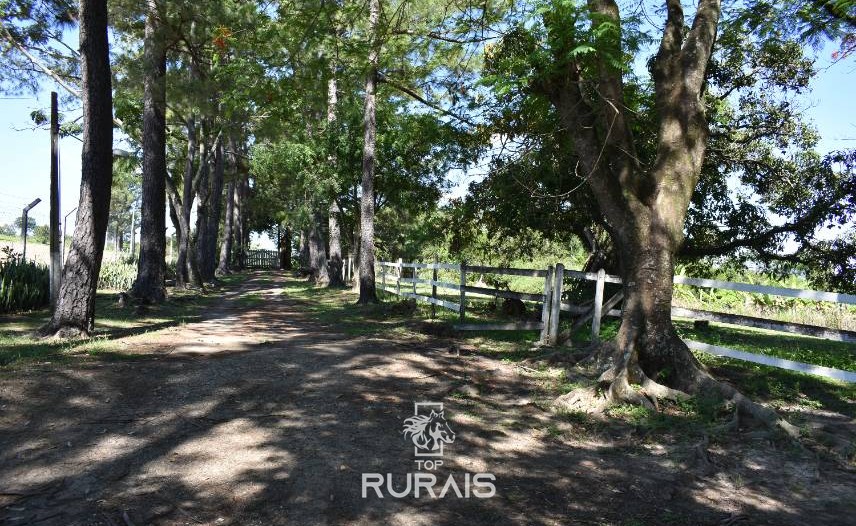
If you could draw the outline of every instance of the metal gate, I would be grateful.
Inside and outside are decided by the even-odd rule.
[[[279,269],[279,255],[277,251],[273,250],[249,250],[246,254],[246,259],[245,263],[247,268]]]

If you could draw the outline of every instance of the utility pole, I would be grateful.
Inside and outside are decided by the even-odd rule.
[[[51,134],[50,191],[50,211],[49,222],[50,244],[50,303],[52,308],[55,306],[60,287],[62,260],[60,237],[60,191],[59,168],[59,134],[58,111],[58,98],[56,92],[51,92]]]
[[[30,209],[31,209],[41,202],[41,198],[36,198],[35,200],[25,207],[23,208],[22,219],[22,237],[23,241],[22,258],[23,261],[26,261],[26,252],[28,229],[28,213]]]

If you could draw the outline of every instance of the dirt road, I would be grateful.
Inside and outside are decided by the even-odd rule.
[[[412,338],[378,339],[348,335],[314,318],[304,303],[281,292],[284,278],[259,274],[231,292],[201,322],[170,329],[138,345],[126,342],[135,359],[70,365],[42,365],[0,374],[0,523],[7,525],[142,525],[147,524],[278,525],[399,524],[403,525],[594,524],[764,524],[844,524],[856,515],[855,475],[800,453],[783,453],[768,444],[741,439],[727,449],[710,448],[715,469],[700,473],[690,450],[621,435],[574,436],[573,424],[561,423],[532,402],[535,385],[518,367],[480,356],[460,356],[449,352],[450,341]],[[414,402],[442,402],[456,441],[445,446],[442,466],[432,472],[442,484],[451,474],[462,490],[468,473],[493,473],[497,495],[490,498],[460,498],[451,491],[443,498],[391,497],[385,487],[382,499],[372,490],[362,498],[363,473],[391,474],[395,490],[402,492],[408,473],[417,473],[413,444],[402,432],[404,419],[414,415]],[[260,301],[241,301],[250,292]]]

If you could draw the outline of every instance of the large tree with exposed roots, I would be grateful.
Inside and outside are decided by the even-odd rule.
[[[542,15],[550,60],[536,74],[535,86],[556,109],[565,135],[573,147],[578,171],[595,197],[619,256],[624,298],[621,325],[616,338],[597,347],[591,359],[603,370],[596,387],[574,391],[556,401],[561,406],[603,408],[613,403],[628,402],[654,407],[660,399],[675,399],[698,393],[714,394],[733,400],[739,412],[748,412],[794,435],[795,428],[767,409],[746,399],[731,387],[712,378],[692,354],[673,328],[671,313],[675,258],[683,242],[686,214],[703,166],[709,134],[704,101],[707,69],[715,43],[721,11],[720,0],[700,0],[689,27],[680,0],[666,0],[666,18],[657,53],[650,65],[656,132],[654,145],[640,145],[634,134],[633,89],[624,84],[627,56],[623,49],[622,16],[614,0],[592,0],[583,8],[557,2]],[[649,161],[641,161],[637,150],[654,149]]]

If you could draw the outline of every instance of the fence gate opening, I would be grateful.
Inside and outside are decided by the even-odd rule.
[[[273,250],[248,250],[246,256],[246,267],[250,268],[273,269],[279,269],[279,255],[277,251]]]

